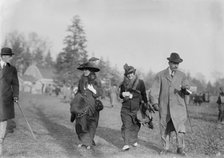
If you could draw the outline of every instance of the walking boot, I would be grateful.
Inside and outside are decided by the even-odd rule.
[[[177,154],[178,154],[182,156],[186,156],[186,154],[184,150],[182,149],[184,148],[178,148],[177,150]]]

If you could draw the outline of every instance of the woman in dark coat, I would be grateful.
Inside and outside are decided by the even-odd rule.
[[[135,147],[138,146],[137,140],[138,138],[138,133],[140,129],[140,123],[138,119],[137,118],[137,113],[140,109],[140,104],[142,101],[147,104],[147,100],[145,86],[143,80],[139,79],[137,75],[135,73],[136,69],[133,67],[126,64],[124,66],[125,72],[124,76],[125,74],[124,80],[121,85],[120,88],[120,98],[123,99],[121,111],[121,118],[122,122],[121,133],[124,140],[124,144],[125,144],[122,149],[123,150],[127,150],[131,147],[129,146],[132,145]]]
[[[77,135],[80,142],[78,146],[79,147],[85,146],[87,149],[91,149],[92,146],[95,146],[94,138],[99,119],[99,112],[97,109],[96,104],[96,100],[102,93],[101,84],[97,77],[95,73],[96,72],[100,71],[101,70],[95,67],[89,62],[86,63],[82,64],[78,69],[83,71],[83,75],[82,75],[80,80],[79,81],[78,90],[74,98],[71,103],[71,110],[72,116],[71,121],[75,121],[73,120],[76,119],[75,126]]]
[[[7,120],[12,119],[15,117],[14,105],[14,101],[18,102],[19,90],[19,83],[18,79],[17,72],[16,68],[10,64],[9,63],[12,58],[12,56],[13,54],[11,49],[6,47],[1,49],[0,68],[0,156],[2,153],[2,147],[3,141],[5,137],[7,124]]]

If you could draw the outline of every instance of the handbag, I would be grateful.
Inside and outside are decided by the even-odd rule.
[[[95,100],[96,110],[99,111],[103,110],[104,106],[101,100],[97,99]]]

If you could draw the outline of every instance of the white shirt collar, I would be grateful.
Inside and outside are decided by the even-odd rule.
[[[6,61],[5,63],[2,59],[0,62],[1,69],[2,68],[4,68],[2,67],[6,65]]]
[[[169,69],[169,73],[171,76],[172,71],[169,66],[168,71]]]

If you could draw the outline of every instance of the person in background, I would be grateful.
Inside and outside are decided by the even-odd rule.
[[[71,103],[71,109],[70,109],[72,114],[71,117],[71,121],[72,123],[75,119],[75,126],[76,132],[78,136],[79,142],[78,147],[86,147],[86,149],[91,149],[92,147],[96,145],[94,139],[99,119],[99,111],[96,104],[96,99],[100,97],[102,93],[101,84],[99,80],[96,75],[96,72],[100,71],[100,69],[96,67],[91,63],[90,62],[86,62],[78,67],[77,69],[81,70],[83,73],[79,81],[77,93],[76,93],[74,98]]]
[[[152,105],[159,108],[159,119],[160,131],[163,148],[160,154],[167,154],[169,147],[170,136],[172,131],[175,131],[177,140],[177,154],[184,156],[186,155],[184,150],[185,146],[184,141],[184,136],[186,131],[185,127],[185,123],[187,120],[187,112],[188,112],[186,107],[188,103],[187,98],[190,86],[188,82],[185,74],[178,69],[179,65],[183,60],[180,57],[178,53],[173,52],[168,59],[169,67],[162,71],[157,74],[153,83],[149,96],[149,100],[151,101]]]
[[[112,85],[109,91],[109,94],[111,107],[112,107],[116,104],[117,100],[117,87],[114,83],[113,87]]]
[[[134,148],[138,146],[138,134],[141,125],[137,117],[137,113],[140,109],[140,104],[142,101],[147,104],[147,100],[145,86],[144,81],[138,78],[136,74],[136,69],[132,66],[128,66],[126,63],[124,66],[125,73],[124,74],[124,79],[120,86],[120,98],[124,100],[122,102],[121,115],[122,125],[121,129],[121,133],[124,141],[124,145],[122,149],[124,151],[129,150],[131,144]]]
[[[0,88],[1,86],[0,93],[0,155],[2,155],[4,138],[5,138],[7,126],[7,121],[14,118],[15,117],[14,102],[18,102],[19,96],[19,83],[17,73],[17,69],[9,63],[12,58],[13,53],[11,48],[5,47],[1,49],[0,68]]]
[[[223,124],[224,124],[224,87],[220,87],[220,91],[217,102],[218,106],[218,122],[219,122]]]

